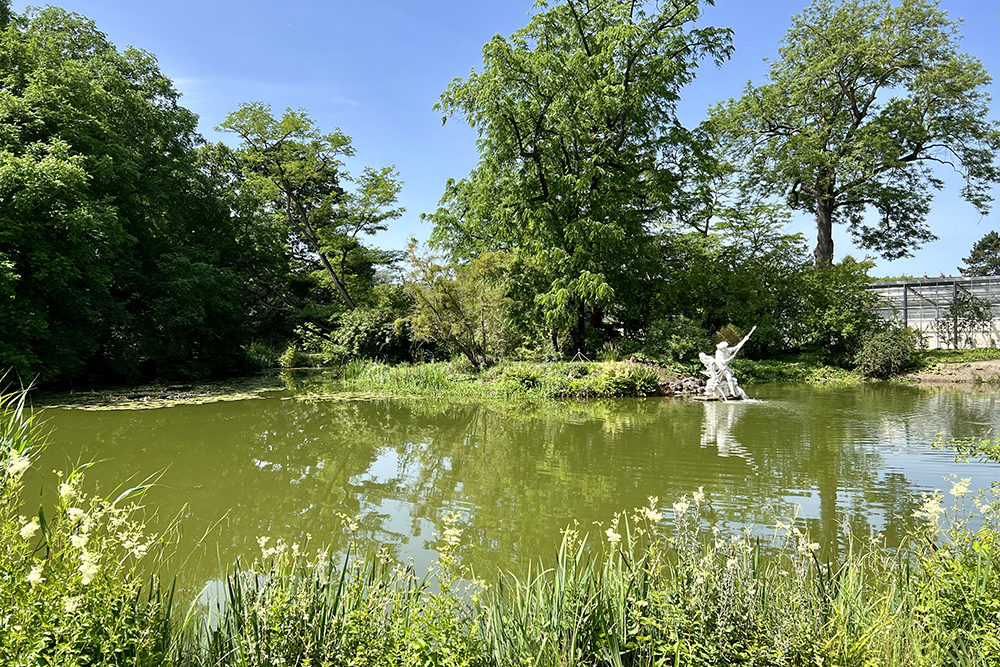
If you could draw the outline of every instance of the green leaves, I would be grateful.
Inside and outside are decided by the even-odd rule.
[[[347,308],[353,310],[358,303],[351,291],[352,273],[347,268],[353,264],[371,265],[384,262],[377,259],[378,252],[364,246],[358,237],[386,230],[387,221],[401,216],[405,209],[395,206],[402,184],[393,168],[365,168],[353,192],[346,190],[341,183],[355,181],[344,169],[343,158],[355,155],[350,137],[337,130],[326,134],[320,132],[304,110],[287,110],[277,119],[267,104],[243,103],[217,129],[235,133],[243,142],[233,154],[220,145],[206,156],[224,195],[242,215],[248,232],[244,239],[250,241],[270,236],[272,255],[276,244],[285,247],[277,252],[288,257],[298,252],[306,263],[316,263],[322,279],[336,289]],[[258,282],[269,284],[266,290],[275,292],[274,276],[268,279],[258,274]],[[395,257],[385,256],[382,261],[393,261]]]
[[[680,140],[674,108],[682,86],[691,81],[701,58],[725,59],[731,51],[729,30],[693,27],[701,6],[695,0],[670,0],[654,8],[619,0],[590,3],[539,3],[530,23],[507,39],[497,36],[484,46],[484,68],[450,84],[435,109],[449,116],[461,115],[479,132],[480,163],[468,179],[448,185],[440,210],[426,217],[435,223],[435,237],[460,255],[514,248],[528,263],[543,264],[547,287],[537,300],[547,322],[570,337],[573,348],[581,346],[585,324],[592,314],[600,325],[606,308],[621,307],[620,295],[638,290],[637,281],[655,272],[655,247],[650,230],[673,198],[678,180],[663,158]]]
[[[995,156],[1000,147],[1000,129],[996,122],[987,121],[990,78],[980,61],[958,51],[958,25],[930,0],[908,0],[895,6],[887,0],[817,0],[793,21],[769,73],[770,82],[756,88],[748,86],[742,100],[732,100],[713,111],[713,123],[735,141],[731,154],[746,173],[758,175],[785,197],[792,208],[816,213],[820,237],[815,253],[818,264],[829,265],[833,259],[832,223],[847,224],[855,243],[890,260],[905,256],[935,237],[925,223],[933,191],[944,185],[929,169],[937,163],[954,167],[965,181],[963,196],[985,216],[991,203],[989,186],[1000,179]],[[874,222],[867,214],[872,209],[879,215]]]

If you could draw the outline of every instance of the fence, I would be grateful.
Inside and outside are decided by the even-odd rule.
[[[997,347],[1000,336],[1000,276],[989,277],[956,277],[875,283],[869,288],[881,301],[880,316],[887,321],[898,321],[922,331],[931,349],[946,347]],[[973,299],[980,303],[988,302],[992,320],[973,327],[965,315]]]

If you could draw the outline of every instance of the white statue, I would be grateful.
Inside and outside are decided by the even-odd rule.
[[[708,377],[705,389],[706,396],[716,396],[725,400],[731,398],[748,399],[747,395],[740,387],[729,365],[737,353],[748,340],[757,327],[755,325],[748,334],[738,344],[731,348],[726,341],[718,343],[714,358],[704,353],[699,353],[699,358],[706,367],[702,373]]]

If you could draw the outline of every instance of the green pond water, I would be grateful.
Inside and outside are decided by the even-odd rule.
[[[796,514],[830,558],[844,547],[844,519],[855,532],[883,532],[891,545],[910,525],[922,491],[951,488],[942,478],[953,473],[973,479],[973,488],[988,486],[1000,473],[995,465],[955,463],[951,454],[930,447],[937,434],[962,437],[1000,433],[1000,395],[886,386],[827,388],[798,385],[768,385],[751,389],[758,401],[745,403],[708,403],[666,398],[529,404],[454,402],[435,399],[375,399],[308,401],[282,392],[263,399],[141,410],[97,411],[50,409],[44,412],[53,433],[28,497],[76,462],[98,461],[87,473],[87,486],[108,492],[120,483],[160,473],[159,483],[143,499],[153,529],[179,517],[178,568],[190,586],[218,577],[219,566],[258,556],[260,536],[344,546],[348,540],[340,515],[360,517],[358,535],[367,546],[386,545],[396,557],[426,568],[434,559],[434,535],[444,511],[462,513],[462,559],[482,575],[497,569],[518,570],[539,556],[551,561],[563,529],[575,520],[596,539],[614,513],[645,505],[655,495],[669,520],[673,501],[702,487],[709,502],[708,518],[732,529],[751,524],[763,536],[771,526]]]

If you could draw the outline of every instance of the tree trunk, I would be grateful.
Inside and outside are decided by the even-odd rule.
[[[817,245],[813,252],[816,266],[822,268],[831,266],[833,262],[834,244],[832,237],[832,229],[834,205],[833,198],[818,197],[816,213],[817,233]]]

